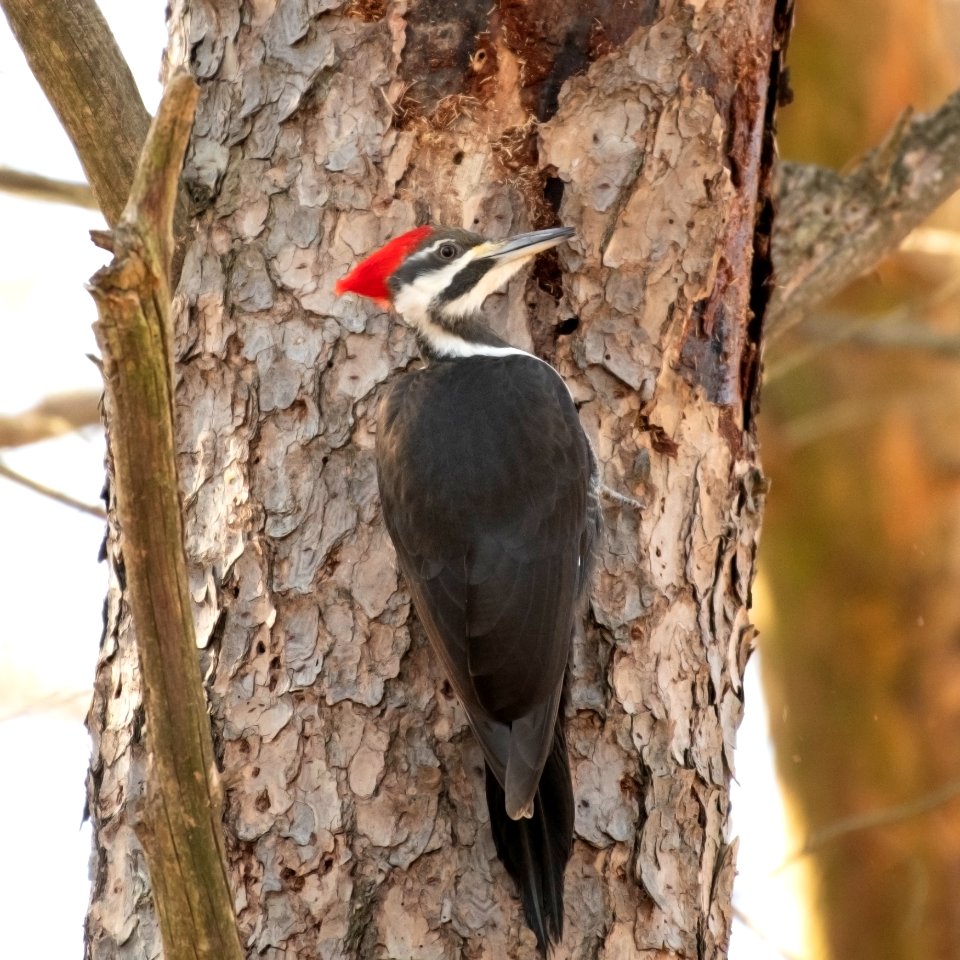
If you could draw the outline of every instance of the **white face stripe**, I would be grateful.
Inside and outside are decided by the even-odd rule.
[[[511,346],[496,346],[470,342],[434,322],[430,316],[430,306],[453,281],[456,275],[476,258],[489,252],[491,244],[484,243],[468,251],[466,255],[442,268],[416,277],[413,282],[401,288],[393,300],[393,307],[401,316],[406,324],[415,330],[429,345],[431,350],[439,357],[462,358],[477,356],[499,357],[513,355],[528,356],[544,362],[528,352]],[[478,312],[487,296],[504,286],[511,277],[521,269],[528,257],[509,260],[491,267],[475,286],[462,296],[442,306],[443,316],[453,319],[469,316]],[[414,254],[414,260],[429,255],[449,239],[443,238]]]
[[[450,284],[455,276],[469,263],[471,258],[464,257],[439,270],[427,272],[416,277],[412,283],[402,286],[393,300],[394,309],[402,316],[406,323],[416,329],[421,321],[427,318],[430,305]]]
[[[442,244],[451,242],[446,238],[441,238],[416,252],[410,259],[412,261],[418,261],[427,257],[438,249]]]
[[[419,276],[410,284],[404,286],[394,300],[393,305],[409,325],[416,326],[416,318],[422,313],[426,313],[433,302],[452,282],[456,275],[474,261],[488,254],[497,245],[485,242],[465,251],[463,255],[443,268]],[[444,307],[443,312],[446,316],[455,317],[467,316],[478,311],[486,297],[508,281],[516,271],[520,269],[527,258],[517,258],[492,267],[475,287],[461,298]],[[428,257],[443,245],[452,242],[447,238],[440,238],[413,255],[411,260],[417,261]]]
[[[470,342],[433,322],[430,317],[429,306],[449,285],[458,272],[471,261],[472,257],[418,277],[410,284],[400,289],[392,305],[408,325],[418,332],[438,356],[448,357],[532,355],[518,348],[495,346]],[[486,297],[505,283],[522,265],[522,261],[493,266],[477,285],[461,297],[444,306],[442,313],[452,318],[467,316],[478,311]]]
[[[503,287],[522,267],[525,261],[521,259],[494,265],[482,276],[476,285],[460,297],[444,305],[441,312],[444,316],[452,318],[465,317],[477,313],[488,296]]]

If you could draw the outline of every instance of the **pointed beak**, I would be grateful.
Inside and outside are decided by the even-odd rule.
[[[502,241],[488,242],[477,252],[476,260],[491,259],[504,263],[526,259],[557,245],[573,236],[575,232],[573,228],[565,227],[557,227],[517,235]]]

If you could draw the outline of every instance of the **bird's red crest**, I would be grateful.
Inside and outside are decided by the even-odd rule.
[[[389,301],[391,296],[386,281],[408,255],[415,249],[434,231],[431,226],[421,226],[398,236],[355,266],[353,270],[335,284],[335,294],[353,293],[380,301]]]

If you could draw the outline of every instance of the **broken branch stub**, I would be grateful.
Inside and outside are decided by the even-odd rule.
[[[96,274],[89,285],[100,315],[95,330],[103,360],[108,447],[113,470],[113,521],[117,526],[139,654],[149,758],[145,803],[138,819],[137,832],[145,850],[167,960],[241,960],[242,954],[226,873],[221,825],[222,800],[198,661],[183,546],[183,527],[174,445],[172,360],[169,325],[171,263],[174,249],[173,222],[182,163],[200,91],[187,72],[173,74],[144,146],[129,199],[114,235],[115,260]]]

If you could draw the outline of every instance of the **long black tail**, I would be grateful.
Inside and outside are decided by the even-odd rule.
[[[512,820],[507,816],[504,791],[490,769],[486,767],[486,794],[493,836],[498,855],[519,888],[527,922],[534,933],[541,953],[546,956],[548,948],[562,939],[564,910],[563,895],[565,867],[571,855],[574,817],[574,801],[561,711],[557,720],[554,744],[543,771],[535,800],[534,815],[531,819]]]

